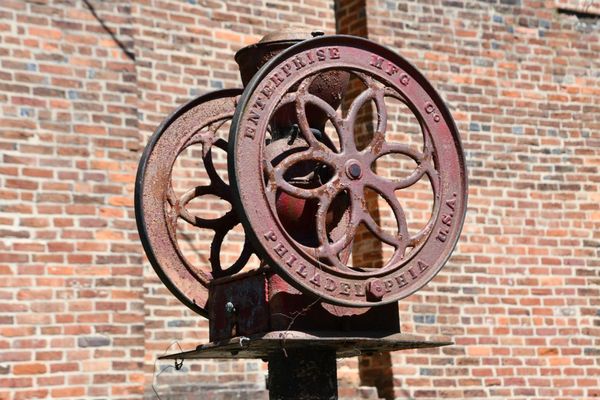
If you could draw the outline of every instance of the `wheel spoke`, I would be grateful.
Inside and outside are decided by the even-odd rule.
[[[324,245],[329,243],[329,240],[327,236],[327,227],[326,220],[330,205],[339,192],[339,191],[331,192],[333,191],[326,191],[319,198],[319,203],[318,208],[316,214],[316,224],[318,240],[320,245]]]
[[[320,198],[336,180],[335,176],[332,181],[313,189],[300,188],[291,184],[285,180],[284,175],[287,170],[295,164],[301,161],[311,160],[315,160],[325,164],[330,164],[330,154],[327,152],[310,148],[310,149],[293,154],[287,157],[276,166],[272,167],[269,162],[265,163],[267,170],[269,181],[274,182],[276,187],[284,191],[293,196],[305,199],[314,198]]]
[[[359,110],[369,101],[373,99],[375,95],[375,91],[370,86],[354,99],[349,107],[343,126],[344,128],[341,132],[341,136],[346,144],[344,151],[352,152],[356,151],[356,145],[354,135],[354,128]]]
[[[335,109],[322,99],[314,95],[308,93],[304,96],[306,103],[314,105],[321,109],[326,115],[329,120],[330,120],[336,131],[336,135],[337,135],[340,141],[340,152],[343,152],[346,141],[344,136],[341,133],[344,128],[344,122],[341,117],[336,111]],[[334,151],[331,147],[335,147],[330,139],[326,136],[325,132],[322,132],[328,143],[326,143],[327,147]]]
[[[297,97],[297,93],[293,92],[294,93],[288,93],[283,96],[276,106],[274,112],[273,111],[274,114],[283,106],[287,104],[295,102]]]
[[[417,165],[413,172],[406,178],[399,180],[395,180],[379,176],[374,173],[371,174],[371,179],[379,182],[380,185],[383,181],[391,182],[394,190],[404,189],[411,186],[420,180],[424,174],[436,173],[431,158],[430,152],[421,153],[404,144],[395,143],[391,144],[384,142],[379,148],[377,153],[371,159],[371,164],[383,156],[389,154],[401,154],[407,156],[413,160]]]
[[[410,107],[410,105],[408,101],[404,98],[405,97],[395,90],[391,88],[386,86],[383,90],[384,90],[384,96],[387,97],[391,97],[401,102],[408,107]]]
[[[213,195],[225,201],[230,201],[222,197],[219,192],[214,190],[213,186],[198,186],[189,190],[181,196],[179,200],[173,205],[173,212],[176,218],[180,217],[189,224],[199,228],[211,229],[213,230],[218,229],[219,226],[230,223],[236,219],[235,215],[231,210],[219,218],[211,219],[207,219],[199,217],[190,213],[186,206],[194,199],[207,195]]]
[[[211,182],[211,186],[215,187],[222,195],[229,197],[228,195],[230,191],[229,187],[219,175],[216,170],[214,166],[212,154],[212,148],[215,146],[226,152],[227,150],[227,142],[220,138],[215,141],[209,150],[203,156],[203,163],[208,176]]]
[[[358,226],[361,220],[361,216],[363,212],[361,208],[360,202],[350,196],[350,220],[349,220],[346,232],[336,241],[330,245],[337,256],[340,252],[344,249],[351,244],[354,239]]]
[[[425,154],[416,150],[410,146],[405,144],[399,143],[391,143],[384,141],[376,148],[372,148],[373,154],[373,161],[385,155],[390,154],[401,154],[409,157],[416,162],[418,162],[425,157]]]
[[[324,147],[315,137],[310,127],[306,113],[306,98],[308,95],[308,89],[316,76],[305,78],[300,84],[297,91],[295,105],[295,109],[300,130],[304,138],[311,148],[315,149]]]
[[[237,223],[233,223],[228,225],[222,225],[218,228],[214,230],[214,236],[212,242],[211,242],[209,259],[211,266],[212,271],[214,276],[217,277],[223,274],[223,269],[220,261],[220,257],[222,245],[227,234]]]
[[[182,151],[191,146],[197,144],[203,144],[203,155],[206,155],[206,153],[211,147],[217,137],[218,139],[217,132],[225,123],[229,121],[229,118],[222,118],[224,119],[217,120],[206,126],[201,126],[193,130],[193,134],[189,138],[185,144],[181,147]]]
[[[377,192],[388,204],[392,210],[396,223],[397,230],[395,235],[392,235],[384,231],[373,219],[369,213],[363,220],[369,230],[381,240],[386,243],[396,248],[396,250],[401,249],[402,253],[410,240],[409,236],[406,218],[402,207],[395,195],[393,187],[389,185],[382,186],[368,186]]]
[[[374,134],[376,136],[380,135],[385,136],[387,125],[387,108],[384,101],[384,97],[385,93],[383,89],[377,89],[374,94],[375,103],[378,117],[378,125],[376,130]]]

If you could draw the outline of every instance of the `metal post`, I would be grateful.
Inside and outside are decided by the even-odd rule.
[[[335,350],[326,348],[306,349],[292,349],[269,356],[268,371],[268,387],[270,400],[338,400],[336,357]]]

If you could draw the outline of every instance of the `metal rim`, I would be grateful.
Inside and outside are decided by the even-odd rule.
[[[256,250],[272,265],[276,267],[287,281],[300,289],[307,290],[329,302],[352,306],[370,306],[392,302],[407,296],[419,289],[435,276],[450,256],[460,235],[466,212],[467,190],[467,177],[462,147],[458,131],[447,107],[432,86],[418,70],[400,56],[386,48],[365,39],[339,35],[320,37],[299,43],[276,56],[257,73],[247,86],[234,115],[230,132],[228,165],[231,184],[234,189],[233,203],[237,210]],[[311,263],[286,234],[279,231],[269,237],[270,228],[265,230],[264,225],[273,226],[274,222],[266,220],[264,213],[258,218],[255,210],[263,207],[267,194],[252,197],[250,190],[256,190],[258,164],[252,157],[262,150],[266,122],[277,105],[264,99],[264,91],[260,109],[266,117],[257,114],[256,101],[271,79],[284,78],[271,94],[279,103],[288,89],[311,74],[306,71],[322,72],[328,69],[351,69],[362,70],[386,80],[378,58],[390,63],[394,77],[407,76],[407,81],[404,90],[413,108],[417,109],[434,138],[436,150],[446,147],[454,148],[447,157],[453,159],[447,162],[460,176],[451,178],[446,173],[440,172],[439,190],[448,197],[439,199],[440,212],[449,228],[444,235],[438,256],[433,261],[412,255],[411,260],[403,260],[401,265],[394,269],[403,271],[400,275],[382,271],[357,278],[341,275],[347,281],[339,280],[340,274],[331,274],[331,270],[325,271],[321,265],[312,265],[312,273],[329,280],[329,288],[337,287],[335,294],[323,288],[326,283],[312,284],[298,270],[297,263]],[[276,76],[286,62],[312,51],[325,50],[335,48],[338,56],[335,61],[325,59],[319,67],[307,68],[285,81],[283,73]],[[363,294],[350,298],[339,293],[340,283],[346,288],[348,284],[362,284]],[[373,301],[366,292],[367,285],[379,286],[382,296]],[[431,247],[432,232],[440,230],[438,236],[443,237],[439,215],[425,241]],[[293,266],[286,262],[281,253],[289,254]],[[344,58],[344,51],[353,53],[355,59]],[[397,289],[392,292],[388,286],[394,284],[393,279],[397,282]],[[400,280],[408,280],[411,275],[415,279],[403,285]],[[308,155],[319,158],[317,151],[310,151]],[[450,185],[457,190],[451,194],[447,192]],[[369,56],[377,57],[373,62],[369,63]],[[248,133],[251,128],[250,119],[256,129]],[[253,118],[247,118],[254,111]],[[311,140],[305,133],[305,140]],[[439,154],[432,155],[439,158]]]

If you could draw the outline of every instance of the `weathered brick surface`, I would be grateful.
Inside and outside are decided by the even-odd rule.
[[[163,286],[142,256],[133,215],[133,183],[138,160],[148,136],[172,109],[193,97],[216,89],[240,86],[233,52],[271,30],[295,24],[365,36],[397,50],[424,72],[448,103],[461,131],[470,176],[469,209],[462,239],[448,265],[425,289],[400,303],[403,331],[452,338],[457,344],[443,349],[400,352],[388,356],[345,360],[339,363],[340,393],[346,398],[377,398],[370,385],[379,386],[379,396],[403,398],[587,399],[600,396],[600,249],[600,19],[557,13],[557,9],[586,11],[584,0],[537,1],[521,0],[475,1],[250,1],[176,0],[97,1],[0,1],[0,373],[0,398],[155,398],[153,387],[162,398],[263,399],[266,366],[260,361],[234,362],[225,361],[187,362],[177,371],[155,358],[163,352],[192,348],[207,338],[207,322],[186,309]],[[427,219],[425,193],[400,199],[414,208],[413,220]],[[400,117],[389,123],[398,140],[410,140],[411,118]],[[384,174],[395,174],[398,165],[381,160],[376,168]],[[390,223],[389,215],[379,201],[381,224]],[[586,12],[599,12],[593,5]]]
[[[554,2],[527,1],[453,2],[395,2],[368,0],[366,4],[369,38],[399,50],[426,74],[449,104],[461,132],[470,174],[469,208],[461,241],[447,266],[424,290],[401,302],[403,327],[406,332],[451,336],[457,345],[442,349],[414,352],[399,352],[392,355],[396,397],[409,398],[590,398],[598,396],[600,358],[595,350],[600,344],[598,287],[599,247],[599,191],[600,119],[598,75],[600,25],[598,17],[585,19],[557,13]]]
[[[139,397],[143,390],[144,321],[141,256],[131,207],[134,175],[140,147],[137,113],[137,90],[135,66],[81,1],[9,1],[0,3],[1,102],[0,109],[1,186],[0,193],[0,299],[0,356],[3,373],[0,377],[0,398],[67,397]],[[131,7],[115,2],[94,2],[95,11],[129,51],[133,49]]]

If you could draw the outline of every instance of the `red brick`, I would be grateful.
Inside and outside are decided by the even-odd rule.
[[[47,371],[47,365],[40,363],[31,363],[27,364],[15,364],[13,367],[13,373],[16,375],[25,375],[42,374]]]
[[[51,389],[51,396],[54,398],[60,398],[77,397],[81,398],[85,393],[85,387],[66,387],[68,388],[63,388]]]

